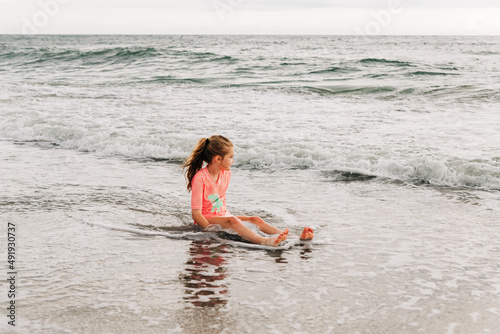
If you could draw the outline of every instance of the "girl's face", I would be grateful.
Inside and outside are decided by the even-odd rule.
[[[222,169],[226,170],[230,170],[231,166],[233,162],[234,152],[234,148],[231,148],[228,154],[224,156],[221,162]]]

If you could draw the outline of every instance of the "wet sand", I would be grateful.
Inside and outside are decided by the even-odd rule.
[[[305,223],[315,228],[316,238],[312,243],[277,252],[244,249],[201,238],[197,240],[174,240],[159,236],[152,237],[91,226],[90,221],[155,231],[189,228],[189,201],[178,166],[127,161],[62,150],[50,150],[1,142],[2,179],[1,204],[2,235],[6,235],[7,222],[16,223],[19,260],[18,315],[16,331],[1,323],[3,333],[43,332],[48,333],[254,333],[389,333],[493,333],[500,318],[500,286],[498,212],[494,194],[436,190],[431,188],[375,182],[326,182],[313,172],[299,171],[301,179],[292,171],[275,174],[237,170],[231,184],[241,190],[228,193],[228,203],[238,203],[231,209],[238,214],[249,212],[242,203],[265,208],[258,213],[271,223],[288,228],[296,235]],[[276,176],[299,192],[283,197],[283,183],[269,184]],[[2,294],[0,303],[6,305],[6,294]],[[311,178],[306,188],[303,178]]]

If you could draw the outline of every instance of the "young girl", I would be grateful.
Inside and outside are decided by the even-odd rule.
[[[234,216],[227,211],[225,197],[231,175],[230,169],[233,162],[234,147],[230,140],[220,135],[215,135],[208,138],[203,138],[199,140],[195,148],[183,166],[187,182],[187,189],[192,192],[191,202],[192,216],[195,223],[205,229],[211,224],[219,225],[224,228],[233,230],[246,240],[255,243],[275,246],[286,239],[288,235],[288,228],[283,231],[266,223],[260,217]],[[261,236],[243,224],[242,221],[247,221],[257,226],[263,233],[271,235],[277,234],[277,236],[266,238]],[[304,240],[309,240],[313,238],[313,232],[311,228],[305,227],[300,237]],[[208,163],[204,168],[203,162]]]

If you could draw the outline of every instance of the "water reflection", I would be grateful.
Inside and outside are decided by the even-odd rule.
[[[266,254],[270,256],[270,257],[274,259],[275,263],[288,263],[288,262],[284,255],[284,251],[282,250],[279,250],[275,251],[266,251]]]
[[[207,307],[212,308],[226,305],[229,297],[229,281],[228,268],[229,263],[226,259],[233,253],[233,249],[229,246],[210,240],[195,240],[190,244],[188,252],[189,256],[185,266],[184,273],[180,275],[180,279],[184,286],[184,294],[183,299],[193,305],[199,307]],[[266,254],[273,259],[275,263],[282,264],[289,264],[286,255],[290,255],[290,252],[279,250],[275,251],[267,251],[259,254]],[[312,248],[307,244],[302,244],[300,250],[300,259],[310,262],[313,257]]]
[[[310,245],[304,245],[302,249],[300,251],[300,258],[303,260],[308,260],[313,258],[313,254],[312,253],[313,251]]]
[[[185,295],[183,298],[198,307],[209,307],[222,306],[227,303],[228,291],[227,281],[226,279],[227,275],[226,260],[222,257],[229,252],[227,246],[209,241],[205,240],[196,240],[190,245],[189,252],[190,257],[186,263],[185,273],[180,276],[185,288]]]

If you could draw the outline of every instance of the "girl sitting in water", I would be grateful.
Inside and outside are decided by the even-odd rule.
[[[233,230],[246,240],[255,243],[266,245],[276,246],[288,237],[288,228],[283,231],[268,224],[258,217],[234,216],[229,213],[226,208],[225,196],[229,183],[231,175],[230,169],[233,162],[234,146],[229,139],[219,135],[208,137],[199,140],[195,148],[183,166],[187,182],[188,191],[192,192],[191,202],[192,218],[201,228],[206,229],[210,224],[219,225],[224,228]],[[261,236],[243,224],[242,221],[247,221],[255,225],[264,233],[277,236],[267,238]],[[313,239],[313,232],[311,228],[305,227],[300,237],[303,241]],[[203,162],[208,163],[204,168]]]

